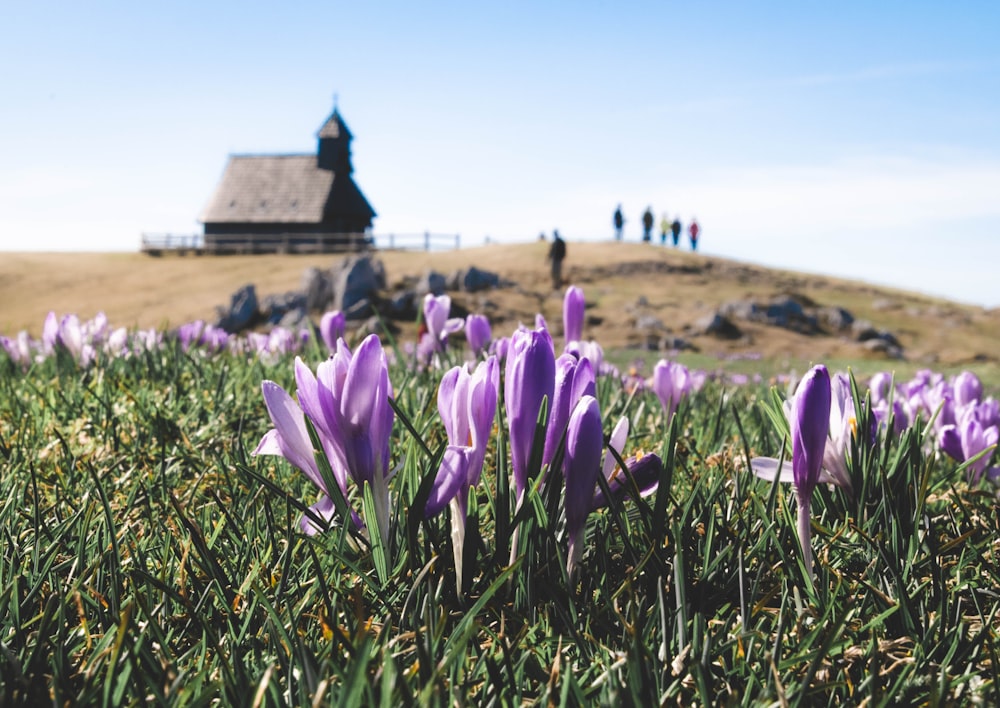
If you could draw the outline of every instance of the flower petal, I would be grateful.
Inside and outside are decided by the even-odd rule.
[[[461,446],[449,445],[446,449],[429,497],[424,510],[425,518],[430,518],[441,512],[456,495],[468,489],[467,483],[469,460],[469,448]]]
[[[321,519],[326,522],[326,526],[331,526],[336,513],[335,505],[329,496],[323,495],[319,501],[309,507],[310,511]],[[310,537],[325,530],[325,527],[319,526],[307,515],[303,515],[300,521],[300,529]]]
[[[757,477],[770,481],[778,481],[784,483],[792,483],[794,479],[791,462],[787,459],[783,460],[767,457],[759,457],[751,459],[751,469]]]

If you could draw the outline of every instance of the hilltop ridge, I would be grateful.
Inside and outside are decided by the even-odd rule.
[[[911,362],[946,365],[1000,361],[1000,312],[910,292],[827,276],[791,272],[647,244],[570,242],[564,273],[566,281],[583,287],[588,302],[586,336],[596,338],[607,349],[631,347],[642,349],[685,343],[706,354],[722,356],[751,353],[765,358],[790,357],[808,360],[886,358],[894,353],[874,350],[857,339],[857,328],[845,329],[820,317],[820,324],[807,332],[746,317],[750,304],[789,300],[815,312],[845,311],[851,318],[897,340],[904,357]],[[23,328],[37,336],[48,310],[90,317],[103,310],[114,325],[171,327],[194,319],[214,320],[216,306],[225,304],[235,289],[252,282],[261,296],[299,289],[306,268],[326,268],[341,257],[328,255],[273,255],[212,257],[174,256],[155,258],[136,253],[8,253],[0,263],[0,333],[10,336]],[[544,241],[519,244],[498,244],[440,252],[375,251],[373,255],[384,263],[389,290],[431,269],[446,274],[459,268],[473,266],[495,272],[515,285],[479,293],[452,293],[456,305],[489,315],[497,334],[508,334],[520,321],[529,325],[540,312],[554,331],[561,332],[562,291],[552,291],[545,256],[548,246]],[[703,333],[707,323],[722,310],[739,331],[726,336]],[[414,334],[404,325],[403,337]]]

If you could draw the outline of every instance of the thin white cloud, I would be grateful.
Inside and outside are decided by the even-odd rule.
[[[872,227],[899,228],[958,219],[993,217],[1000,219],[1000,162],[970,160],[948,161],[890,158],[867,158],[847,160],[818,167],[797,167],[783,166],[714,170],[681,183],[664,185],[661,192],[705,215],[711,213],[720,225],[745,228],[748,223],[781,223],[797,229],[826,225],[840,227],[862,222]]]
[[[969,61],[921,61],[864,67],[849,71],[841,71],[821,72],[797,76],[780,77],[760,82],[755,82],[754,86],[771,86],[808,87],[878,81],[890,79],[924,76],[930,76],[969,72],[984,68],[981,64]]]

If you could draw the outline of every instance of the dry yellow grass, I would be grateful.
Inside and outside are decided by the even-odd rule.
[[[601,321],[588,332],[608,347],[638,345],[640,339],[633,326],[636,317],[645,314],[660,318],[673,334],[687,337],[694,322],[730,300],[795,292],[824,305],[836,305],[897,335],[911,360],[947,364],[995,360],[1000,343],[1000,315],[995,311],[952,303],[911,293],[826,277],[786,272],[649,245],[608,243],[570,243],[565,276],[585,288],[589,314]],[[168,256],[156,258],[136,253],[6,253],[0,261],[0,333],[12,334],[24,328],[37,336],[47,312],[74,313],[86,318],[103,311],[114,325],[170,327],[195,319],[214,319],[216,306],[227,303],[233,290],[252,282],[260,296],[300,289],[303,272],[310,267],[327,268],[340,258],[332,255],[204,256]],[[390,287],[407,275],[419,275],[431,268],[446,274],[460,267],[475,266],[498,273],[518,286],[454,298],[472,310],[487,311],[501,333],[541,312],[555,329],[561,321],[561,293],[552,291],[545,257],[548,244],[493,245],[443,252],[382,251],[375,254],[385,265]],[[770,327],[740,324],[747,336],[738,342],[722,342],[699,336],[695,340],[706,352],[717,353],[751,349],[768,357],[792,356],[812,360],[866,356],[858,344],[838,336],[804,336]]]

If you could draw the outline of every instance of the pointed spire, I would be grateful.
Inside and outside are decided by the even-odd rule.
[[[319,142],[317,155],[318,165],[321,169],[344,171],[350,174],[353,170],[350,159],[350,143],[353,137],[339,113],[338,106],[338,95],[334,92],[334,106],[333,111],[321,128],[317,135]]]

